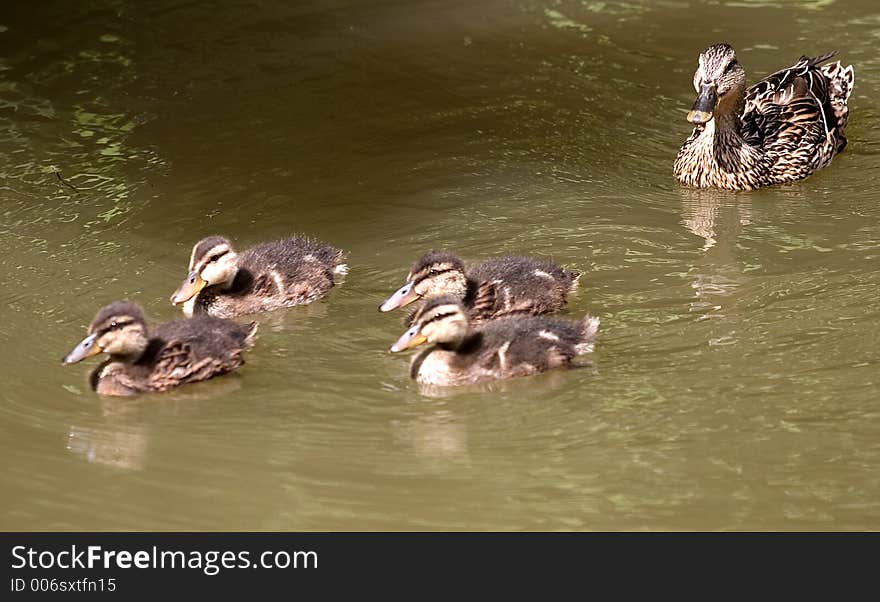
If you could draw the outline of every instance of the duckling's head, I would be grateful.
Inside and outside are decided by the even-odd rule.
[[[716,44],[707,48],[699,57],[699,64],[694,76],[693,84],[698,96],[691,111],[687,115],[687,120],[697,125],[705,124],[711,120],[716,112],[726,112],[735,106],[745,88],[745,71],[738,62],[733,48],[727,44]]]
[[[198,242],[193,248],[189,265],[189,272],[186,278],[171,298],[172,304],[183,303],[191,299],[207,286],[218,286],[222,288],[227,288],[232,284],[237,272],[236,254],[230,242],[222,236],[211,236]]]
[[[412,325],[390,348],[390,352],[399,352],[426,343],[434,343],[455,347],[459,345],[465,337],[469,326],[465,309],[459,297],[451,295],[442,295],[428,299],[413,317]]]
[[[412,267],[407,277],[407,282],[380,305],[379,310],[385,312],[404,306],[414,301],[424,298],[447,294],[464,297],[467,289],[464,262],[452,253],[437,251],[430,251],[417,260]]]
[[[88,329],[88,335],[62,360],[66,364],[76,363],[86,358],[103,352],[113,356],[135,360],[142,355],[148,344],[147,328],[142,310],[135,304],[125,301],[117,301],[100,309]]]

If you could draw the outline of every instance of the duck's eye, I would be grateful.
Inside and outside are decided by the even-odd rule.
[[[218,260],[221,256],[221,254],[214,254],[216,255],[212,255],[209,259],[209,262],[214,262]]]
[[[439,272],[437,269],[433,268],[431,268],[428,273],[431,276],[437,275]]]
[[[110,324],[110,328],[113,329],[117,328],[119,326],[118,322],[114,321],[113,320]]]
[[[724,71],[725,75],[726,74],[732,71],[737,64],[738,64],[736,60],[729,62]]]

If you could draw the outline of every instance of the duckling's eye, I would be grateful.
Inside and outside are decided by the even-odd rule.
[[[110,324],[110,328],[113,329],[117,328],[119,326],[118,322],[114,321],[113,320]]]
[[[433,268],[431,268],[428,273],[431,277],[432,276],[439,274],[439,272],[437,269]]]
[[[209,259],[209,262],[214,262],[218,260],[221,256],[221,254],[214,254],[216,255],[212,255]]]

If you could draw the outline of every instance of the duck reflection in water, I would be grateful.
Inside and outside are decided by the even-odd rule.
[[[686,229],[703,240],[701,258],[694,263],[689,275],[695,298],[690,304],[689,311],[701,314],[700,319],[736,317],[737,313],[737,298],[741,288],[749,278],[744,274],[742,261],[737,255],[737,240],[742,232],[752,223],[752,201],[744,195],[723,191],[682,189],[682,223]],[[735,343],[735,331],[729,331],[709,339],[710,346]]]
[[[156,396],[146,395],[125,399],[113,398],[101,398],[100,414],[69,424],[66,449],[90,463],[99,464],[122,470],[133,471],[143,470],[147,463],[152,435],[151,425],[155,418],[169,415],[178,417],[197,416],[202,402],[211,403],[219,396],[231,394],[241,389],[240,379],[235,374],[229,377],[206,383],[200,383],[171,393],[163,394],[160,401]]]

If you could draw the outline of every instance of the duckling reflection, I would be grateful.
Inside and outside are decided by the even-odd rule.
[[[187,416],[197,416],[204,409],[199,402],[212,402],[220,396],[232,393],[242,388],[240,380],[234,374],[209,385],[198,385],[176,390],[168,396],[163,396],[159,402],[155,398],[135,397],[122,400],[103,398],[100,414],[84,418],[69,426],[66,449],[90,463],[105,465],[118,469],[136,471],[144,469],[148,458],[152,436],[151,420],[158,415]]]
[[[146,429],[142,427],[133,426],[125,430],[104,430],[99,428],[70,425],[68,432],[67,450],[84,458],[87,462],[101,464],[124,470],[140,470],[144,468],[149,441],[149,435]]]
[[[390,352],[397,352],[426,343],[433,345],[414,357],[411,366],[411,377],[421,383],[435,385],[463,385],[519,376],[527,376],[554,369],[569,367],[576,356],[592,351],[599,324],[598,318],[587,316],[579,321],[558,319],[545,316],[512,316],[488,321],[476,327],[471,327],[464,304],[455,296],[446,295],[428,299],[414,317],[413,324],[391,347]]]
[[[423,413],[409,420],[398,420],[393,423],[395,433],[397,437],[408,444],[420,456],[431,459],[435,458],[468,460],[468,449],[467,426],[463,418],[450,409],[446,408],[437,408],[433,406]]]
[[[591,361],[586,359],[571,362],[567,371],[554,370],[533,376],[527,379],[512,378],[488,381],[453,387],[448,386],[417,382],[418,391],[422,396],[434,399],[450,399],[470,395],[486,395],[495,398],[502,398],[527,395],[531,398],[548,394],[571,386],[572,380],[566,372],[570,370],[585,370],[587,374],[596,375],[598,371]]]

